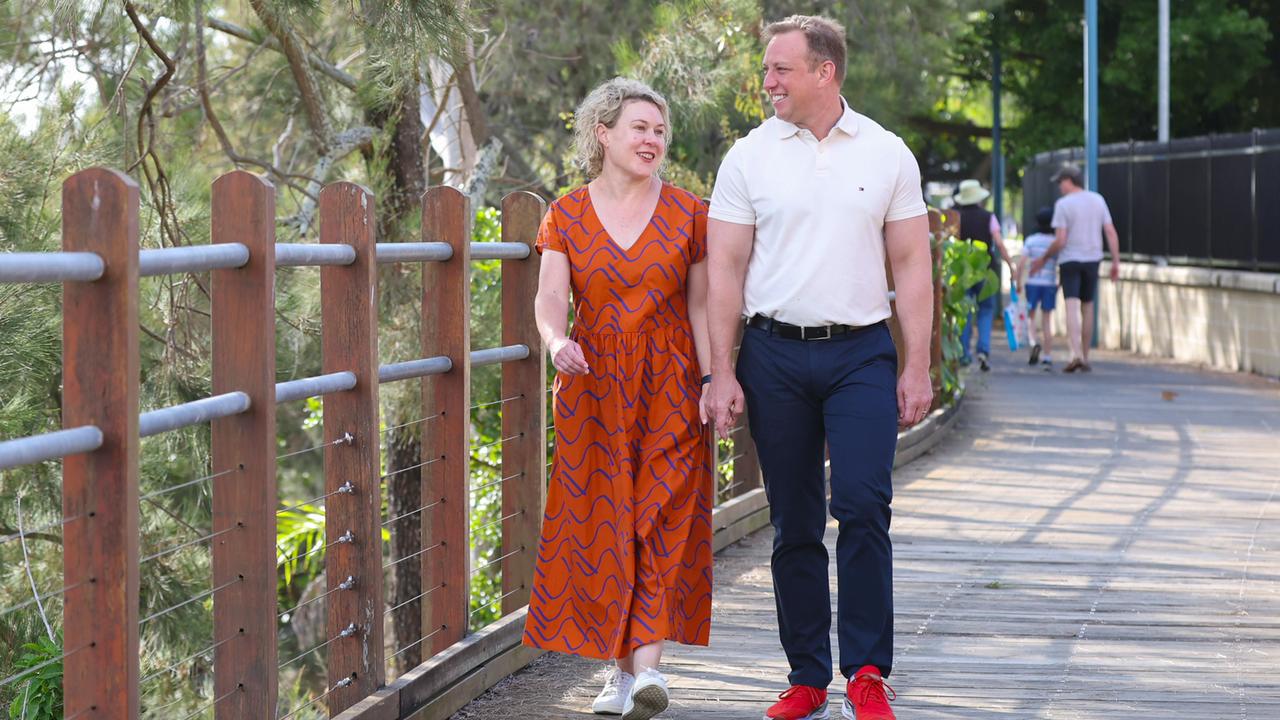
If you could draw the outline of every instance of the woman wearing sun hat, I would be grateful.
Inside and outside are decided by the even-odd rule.
[[[959,189],[955,197],[956,209],[960,217],[960,239],[967,241],[982,241],[987,245],[990,256],[990,269],[1000,278],[1000,262],[1001,258],[1013,268],[1013,260],[1004,246],[998,217],[983,208],[982,204],[991,194],[975,179],[966,179],[960,183]],[[989,371],[990,338],[995,306],[995,293],[984,299],[979,299],[985,283],[979,283],[967,292],[977,301],[977,315],[978,336],[976,354],[982,371]],[[965,323],[961,339],[963,350],[962,364],[967,365],[973,360],[970,354],[970,338],[974,318],[972,313]]]

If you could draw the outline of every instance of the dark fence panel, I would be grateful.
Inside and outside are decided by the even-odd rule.
[[[1280,271],[1280,128],[1243,133],[1175,139],[1168,143],[1137,142],[1106,145],[1099,149],[1098,189],[1107,200],[1119,234],[1122,255],[1141,259],[1161,257],[1175,263]],[[1069,148],[1038,154],[1024,172],[1023,227],[1033,229],[1036,210],[1057,200],[1057,189],[1048,180],[1063,162],[1083,164],[1083,149]]]

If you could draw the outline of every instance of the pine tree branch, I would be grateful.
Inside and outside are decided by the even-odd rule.
[[[235,163],[252,165],[269,171],[291,187],[315,200],[313,195],[299,183],[293,182],[293,177],[314,184],[314,178],[291,174],[280,169],[272,163],[238,153],[221,123],[213,106],[207,80],[206,57],[203,35],[202,14],[200,10],[201,3],[197,3],[196,22],[197,88],[201,106],[208,121],[226,156]]]
[[[205,23],[211,28],[246,41],[256,43],[275,51],[282,52],[279,41],[274,37],[269,37],[265,39],[257,37],[251,30],[217,18],[205,18]],[[358,85],[357,79],[353,76],[312,53],[308,53],[305,58],[311,67],[329,77],[350,90],[355,91]]]
[[[328,155],[330,147],[334,142],[317,87],[309,71],[309,64],[298,40],[291,28],[284,24],[278,16],[267,7],[264,0],[248,0],[251,6],[267,28],[280,44],[280,50],[287,60],[302,100],[303,109],[314,138],[318,144],[318,153],[323,157]]]

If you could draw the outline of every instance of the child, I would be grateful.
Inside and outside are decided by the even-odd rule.
[[[1028,333],[1031,343],[1029,365],[1039,364],[1046,373],[1052,371],[1052,340],[1051,315],[1055,307],[1057,290],[1056,259],[1050,258],[1039,273],[1027,277],[1031,263],[1042,256],[1055,239],[1051,225],[1054,210],[1050,207],[1043,207],[1036,214],[1038,231],[1026,238],[1019,264],[1019,271],[1027,305],[1028,321],[1032,320],[1036,307],[1040,307],[1040,329],[1038,341],[1035,322],[1028,322]]]

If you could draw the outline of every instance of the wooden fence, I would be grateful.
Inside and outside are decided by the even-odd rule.
[[[279,712],[277,633],[277,404],[322,396],[326,513],[326,641],[326,690],[307,704],[323,702],[330,717],[397,718],[420,714],[443,694],[475,693],[500,679],[493,668],[517,668],[535,655],[519,646],[545,494],[546,364],[532,315],[539,263],[531,249],[545,205],[531,193],[512,193],[502,201],[502,243],[471,243],[469,201],[454,188],[431,188],[422,197],[422,241],[392,244],[376,242],[373,194],[354,183],[332,183],[319,194],[319,245],[275,242],[275,190],[259,176],[236,170],[213,183],[210,246],[139,250],[139,187],[120,172],[95,167],[70,177],[62,187],[63,252],[0,254],[0,282],[63,282],[63,431],[0,442],[0,469],[61,458],[63,462],[64,666],[65,718],[139,718],[139,633],[146,624],[193,601],[213,604],[213,690],[207,705],[192,715],[228,719],[291,717],[305,708]],[[212,423],[211,480],[213,504],[211,590],[144,618],[139,611],[139,449],[141,438],[204,422]],[[406,559],[421,565],[424,664],[386,684],[383,518],[378,386],[401,381],[421,382],[423,459],[420,551]],[[152,275],[211,271],[212,397],[182,405],[139,413],[139,278]],[[502,362],[502,417],[502,548],[502,620],[469,636],[469,539],[471,369]],[[275,273],[280,266],[321,266],[322,375],[277,383]],[[423,263],[421,357],[379,366],[377,265],[396,262]],[[502,259],[502,347],[475,350],[469,344],[471,260]],[[745,430],[736,434],[735,481],[722,484],[715,529],[728,533],[764,507],[757,462]]]

